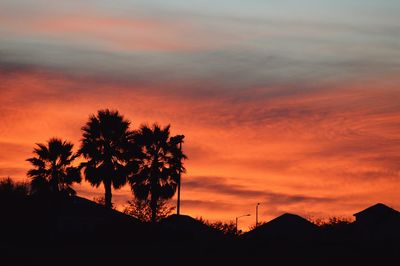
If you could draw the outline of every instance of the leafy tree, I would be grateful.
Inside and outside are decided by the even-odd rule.
[[[217,222],[210,223],[210,226],[220,231],[226,236],[232,237],[237,235],[236,226],[235,222],[231,221],[230,222],[226,222],[216,221]]]
[[[97,115],[92,115],[84,127],[82,127],[83,134],[83,138],[81,142],[80,154],[82,154],[87,161],[81,164],[84,169],[85,179],[93,185],[97,187],[103,183],[105,190],[105,206],[112,209],[112,187],[118,189],[125,185],[129,174],[135,171],[136,165],[134,159],[136,150],[133,141],[133,132],[129,130],[130,122],[120,115],[118,111],[111,111],[106,109],[98,111]]]
[[[218,230],[223,233],[223,235],[227,236],[228,237],[232,237],[236,236],[241,233],[241,231],[237,232],[236,227],[236,225],[234,221],[225,222],[219,221],[211,222],[200,217],[201,218],[197,218],[197,220],[206,225],[210,227]]]
[[[148,222],[152,221],[152,211],[150,207],[150,203],[148,199],[144,200],[138,199],[136,198],[127,202],[128,204],[123,211],[124,213],[132,216],[144,222]],[[169,205],[167,200],[160,199],[157,204],[156,217],[156,222],[167,217],[174,211],[175,207]]]
[[[324,218],[312,218],[312,217],[308,219],[309,221],[322,228],[328,229],[345,227],[351,223],[352,222],[352,218],[348,217],[334,216],[330,217]]]
[[[72,166],[73,161],[79,156],[73,153],[73,144],[58,138],[52,138],[45,144],[37,144],[37,146],[33,152],[35,156],[26,160],[33,165],[34,168],[28,171],[27,175],[31,178],[31,187],[32,193],[46,193],[50,192],[55,193],[65,193],[69,195],[74,195],[75,193],[71,186],[74,182],[81,183],[81,177],[79,168]]]
[[[27,183],[23,182],[16,182],[14,181],[9,177],[5,178],[0,179],[0,198],[22,198],[28,196],[29,192],[29,186]]]
[[[135,135],[135,142],[139,147],[141,152],[138,170],[129,180],[132,190],[136,198],[143,200],[149,204],[152,211],[152,222],[156,222],[158,204],[160,200],[164,200],[172,198],[176,191],[180,176],[180,173],[185,171],[181,160],[187,158],[182,152],[179,146],[183,141],[183,136],[181,135],[170,137],[170,125],[163,128],[156,124],[151,127],[146,125],[142,125]]]

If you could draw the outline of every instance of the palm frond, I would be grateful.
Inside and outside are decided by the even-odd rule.
[[[36,148],[34,148],[34,154],[37,156],[27,159],[32,165],[34,167],[28,171],[27,174],[31,179],[32,190],[36,193],[38,193],[42,190],[45,192],[52,190],[57,193],[75,182],[80,182],[81,180],[78,167],[75,171],[71,165],[77,157],[77,155],[73,153],[73,144],[70,142],[62,140],[54,137],[49,139],[46,144],[38,143]]]

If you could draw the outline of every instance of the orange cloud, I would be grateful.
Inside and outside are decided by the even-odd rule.
[[[269,87],[248,91],[249,95],[228,94],[224,97],[211,95],[199,97],[156,87],[139,87],[132,84],[105,83],[89,79],[65,77],[60,74],[32,71],[16,71],[12,73],[0,72],[0,126],[0,175],[23,180],[25,171],[30,167],[24,160],[30,156],[35,143],[45,141],[54,135],[73,141],[77,147],[81,136],[80,128],[86,121],[89,115],[101,108],[116,108],[133,122],[133,128],[144,122],[172,123],[173,134],[182,133],[186,135],[185,151],[190,159],[185,163],[188,171],[183,180],[182,207],[185,213],[210,219],[231,220],[241,214],[254,213],[255,203],[262,202],[261,220],[266,220],[285,212],[296,212],[306,216],[349,215],[379,200],[398,208],[400,140],[397,133],[399,129],[400,107],[397,100],[399,93],[383,81],[367,85],[353,84],[343,84],[339,87],[316,90],[295,94],[284,94],[272,97],[268,96]],[[77,187],[78,193],[89,198],[103,194],[102,188],[91,188],[86,182]],[[114,200],[120,208],[131,195],[129,186],[115,192]],[[244,228],[254,222],[250,217],[242,222]]]

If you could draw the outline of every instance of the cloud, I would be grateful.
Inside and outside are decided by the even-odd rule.
[[[37,14],[17,17],[6,11],[2,18],[3,24],[8,26],[2,29],[4,38],[0,46],[0,64],[20,65],[42,69],[55,69],[77,76],[85,75],[108,80],[121,80],[138,83],[178,87],[182,93],[223,95],[232,91],[269,87],[270,93],[291,94],[309,90],[315,86],[324,90],[323,83],[332,83],[350,80],[361,80],[388,75],[396,75],[400,67],[397,60],[399,48],[395,32],[399,28],[395,25],[354,25],[348,22],[314,21],[295,20],[285,17],[277,18],[268,14],[261,16],[249,16],[241,13],[211,14],[210,10],[201,10],[199,14],[192,13],[172,12],[168,6],[142,3],[137,9],[128,11],[118,8],[101,10],[109,6],[104,2],[90,9],[90,5],[78,3],[68,4],[63,3],[61,8],[48,3],[48,7],[41,5]],[[72,12],[78,6],[83,7],[83,15]],[[24,7],[19,7],[17,12],[23,12]],[[359,46],[359,39],[366,40]],[[377,44],[376,38],[382,40]],[[381,35],[385,30],[390,32]]]
[[[194,200],[186,199],[181,201],[182,208],[186,208],[187,209],[200,211],[207,210],[213,212],[213,211],[228,210],[234,210],[238,208],[232,203],[223,202],[219,201],[196,200]]]
[[[25,181],[27,179],[23,176],[26,176],[26,168],[18,167],[4,167],[0,166],[0,178],[7,177],[11,177],[16,180],[21,181],[21,180]]]
[[[267,203],[275,205],[288,205],[302,203],[323,203],[335,201],[337,199],[322,197],[317,197],[302,195],[279,193],[266,190],[256,190],[247,188],[246,185],[236,184],[229,182],[229,178],[221,177],[192,176],[187,178],[190,180],[185,180],[183,185],[189,190],[200,190],[207,194],[211,193],[220,194],[225,194],[236,198],[249,200],[249,198],[253,198],[253,201],[261,200]]]
[[[201,190],[207,192],[219,193],[237,197],[260,197],[265,195],[265,192],[256,190],[248,189],[244,186],[240,185],[230,185],[226,182],[226,178],[216,177],[190,177],[184,181],[184,185],[187,189],[194,190]]]

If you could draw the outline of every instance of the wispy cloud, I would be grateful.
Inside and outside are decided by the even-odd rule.
[[[304,195],[294,194],[279,193],[261,189],[257,190],[249,188],[244,185],[234,183],[225,177],[219,177],[189,176],[187,180],[184,181],[184,185],[186,189],[195,191],[199,190],[207,194],[211,193],[222,194],[237,198],[237,200],[253,198],[252,200],[255,201],[260,200],[266,203],[276,205],[288,205],[302,203],[310,203],[317,202],[321,203],[328,202],[332,202],[338,199],[326,197],[316,197]]]

